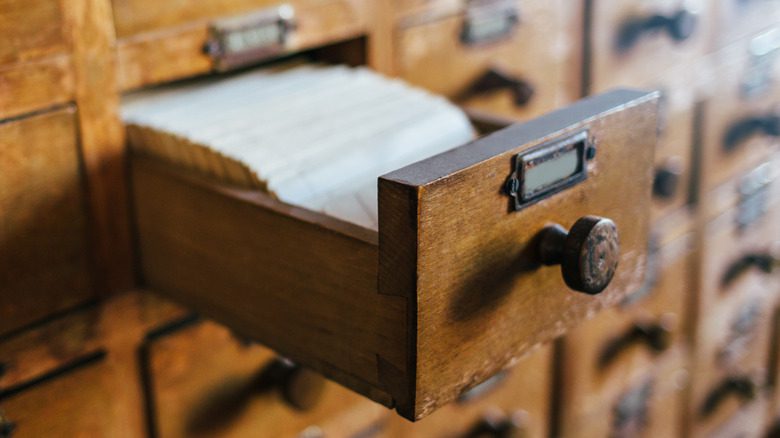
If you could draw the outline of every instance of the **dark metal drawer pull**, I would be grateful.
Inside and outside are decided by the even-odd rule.
[[[748,138],[753,135],[759,133],[767,136],[774,137],[780,136],[780,115],[776,114],[768,114],[770,115],[753,116],[745,118],[732,124],[724,136],[723,143],[723,147],[725,151],[729,152],[735,149]]]
[[[661,31],[665,31],[674,41],[679,42],[686,40],[693,34],[696,28],[698,19],[695,13],[686,9],[682,9],[671,15],[667,16],[658,14],[647,17],[641,17],[632,19],[624,23],[619,32],[617,40],[617,48],[619,52],[624,52],[632,48],[639,40],[645,34]]]
[[[474,427],[465,434],[465,438],[519,438],[523,437],[527,434],[526,423],[527,412],[520,410],[511,415],[507,415],[499,411],[489,411],[483,417]]]
[[[749,377],[740,376],[738,377],[728,377],[718,386],[710,392],[702,405],[699,414],[703,419],[714,413],[720,404],[730,396],[733,395],[744,401],[749,401],[755,399],[757,390],[756,385]]]
[[[758,252],[756,253],[749,253],[744,255],[732,263],[725,272],[721,282],[722,286],[727,286],[752,267],[754,267],[767,274],[772,273],[775,268],[780,264],[780,260],[774,255],[768,252]]]
[[[671,331],[661,323],[634,323],[630,329],[626,331],[623,335],[613,340],[606,345],[599,357],[598,364],[601,369],[608,367],[621,353],[634,345],[645,345],[647,349],[653,353],[660,353],[666,350],[669,346],[671,342]]]
[[[483,75],[478,78],[460,94],[458,100],[464,100],[478,95],[497,90],[507,89],[511,91],[515,105],[521,107],[525,105],[530,101],[534,94],[534,89],[530,83],[523,79],[514,76],[510,73],[502,69],[491,67]]]

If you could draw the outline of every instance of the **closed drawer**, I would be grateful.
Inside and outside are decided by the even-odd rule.
[[[660,437],[685,436],[682,432],[685,395],[688,384],[689,374],[682,351],[677,350],[666,356],[653,368],[648,371],[623,382],[623,386],[619,392],[609,397],[586,401],[592,405],[591,414],[573,423],[564,421],[560,436],[573,437],[592,437],[596,436],[623,437]]]
[[[701,325],[700,334],[697,338],[697,351],[694,367],[695,374],[692,395],[691,416],[694,436],[710,436],[710,430],[723,427],[735,416],[739,416],[741,412],[752,410],[754,405],[761,404],[766,410],[770,338],[772,334],[771,317],[771,295],[777,292],[776,287],[773,291],[762,289],[745,291],[743,295],[711,310]]]
[[[595,318],[582,324],[568,333],[563,340],[559,359],[563,368],[560,392],[560,408],[563,430],[575,434],[607,407],[631,389],[631,384],[672,357],[682,358],[687,352],[687,304],[694,290],[693,239],[690,226],[691,220],[680,214],[669,218],[674,227],[663,231],[665,235],[657,235],[657,248],[651,251],[651,260],[646,286],[627,296],[623,303],[600,314]]]
[[[361,36],[366,33],[370,3],[351,0],[295,0],[284,2],[276,0],[256,0],[202,1],[184,5],[179,2],[157,2],[146,0],[113,0],[118,42],[119,86],[125,90],[205,73],[215,69],[226,70],[234,67],[225,64],[217,49],[209,50],[215,41],[214,35],[227,29],[242,29],[247,32],[226,32],[226,38],[237,38],[241,47],[233,58],[240,59],[239,64],[251,64],[270,58]]]
[[[576,99],[579,95],[580,55],[578,45],[582,10],[563,1],[519,0],[515,1],[494,1],[498,6],[484,8],[480,15],[466,7],[459,10],[423,15],[402,21],[396,32],[396,73],[407,81],[446,96],[471,109],[485,110],[525,120],[552,110]]]
[[[642,84],[667,72],[670,68],[683,65],[691,66],[697,58],[707,52],[712,22],[710,2],[701,0],[687,1],[676,0],[642,1],[637,0],[614,2],[603,0],[594,0],[591,7],[590,46],[590,92],[599,92],[619,84]]]
[[[656,94],[622,90],[586,100],[526,124],[512,126],[469,144],[387,174],[379,179],[379,233],[302,208],[284,204],[263,194],[216,184],[149,158],[135,158],[133,176],[142,270],[147,283],[237,330],[375,400],[397,407],[402,415],[417,420],[500,370],[538,344],[546,342],[595,312],[614,303],[643,282],[646,257],[652,152],[655,136]],[[568,175],[558,182],[567,188],[542,199],[529,197],[535,186],[531,150],[553,161],[566,152],[588,176],[575,185]],[[566,283],[560,267],[540,265],[540,235],[546,230],[548,263],[555,263],[562,231],[546,228],[552,221],[568,228],[578,221],[578,229],[564,241],[584,249],[566,258]],[[512,166],[518,164],[528,185],[512,198]],[[619,258],[610,224],[582,218],[590,215],[611,218],[619,229]],[[608,244],[590,247],[588,235]],[[593,271],[576,268],[590,262],[599,263]]]
[[[770,177],[764,176],[777,169],[772,170],[769,166],[776,163],[770,162],[716,191],[724,199],[729,191],[733,198],[739,198],[730,210],[725,211],[706,224],[703,231],[705,238],[702,248],[702,264],[701,293],[697,304],[702,311],[730,296],[739,294],[739,291],[753,287],[761,288],[779,280],[777,274],[772,272],[772,264],[777,257],[775,247],[780,238],[778,198],[778,181],[776,176]],[[767,185],[750,195],[741,195],[736,191],[739,185],[755,184],[759,179]],[[710,204],[719,204],[716,200]]]
[[[0,163],[4,171],[0,174],[0,208],[3,212],[0,222],[0,334],[5,333],[55,312],[76,305],[94,296],[90,281],[82,178],[79,165],[75,109],[69,108],[0,123]]]
[[[780,21],[780,4],[774,0],[717,0],[713,6],[716,11],[717,26],[713,36],[713,43],[715,48],[721,48],[776,24]]]
[[[482,436],[495,436],[503,431],[511,436],[536,437],[549,436],[548,423],[551,406],[553,358],[552,346],[545,346],[524,358],[517,364],[461,395],[456,402],[444,408],[416,423],[410,423],[397,417],[391,420],[391,436],[397,437],[424,438]]]
[[[71,36],[69,32],[70,18],[63,0],[44,0],[32,2],[21,0],[6,0],[0,4],[0,41],[4,41],[0,49],[0,119],[11,117],[71,100],[74,92],[72,74],[70,70]]]
[[[164,437],[207,436],[237,437],[257,435],[282,437],[309,436],[353,436],[365,430],[384,427],[386,412],[384,408],[332,383],[327,383],[323,377],[283,361],[267,348],[240,342],[225,328],[208,321],[184,327],[172,333],[149,339],[145,346],[145,358],[151,385],[151,403],[155,408],[153,415],[157,436]]]
[[[702,172],[702,190],[706,192],[756,165],[765,161],[767,157],[777,152],[780,121],[777,105],[780,94],[780,63],[770,53],[759,61],[750,51],[751,42],[757,38],[768,38],[765,33],[752,39],[747,39],[731,45],[708,57],[710,78],[702,80],[708,83],[709,91],[705,105],[703,139]],[[775,55],[780,54],[780,28],[775,28],[766,44],[776,44]]]
[[[110,382],[117,377],[103,354],[90,357],[64,373],[18,392],[5,393],[0,391],[0,430],[9,431],[7,435],[16,438],[52,436],[131,436],[128,419],[122,416],[123,410],[119,404],[116,395],[117,388]]]

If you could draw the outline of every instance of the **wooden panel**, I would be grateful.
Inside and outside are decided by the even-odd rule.
[[[401,414],[418,419],[514,361],[535,344],[546,342],[602,308],[617,303],[625,293],[639,287],[643,281],[648,241],[651,165],[656,136],[657,94],[621,90],[582,101],[528,123],[510,127],[469,144],[381,177],[379,183],[380,292],[410,297],[417,304],[410,332],[416,336],[416,368],[405,383],[414,389],[415,400],[398,401]],[[562,281],[560,267],[540,267],[536,249],[538,233],[552,221],[568,227],[583,215],[599,215],[612,218],[620,230],[621,259],[615,278],[605,292],[594,296],[571,291]],[[508,211],[509,199],[502,190],[511,171],[513,155],[543,143],[587,130],[599,149],[585,181],[513,214]]]
[[[166,170],[164,165],[135,159],[133,177],[142,270],[147,283],[228,325],[243,335],[261,342],[295,361],[313,368],[357,391],[386,404],[390,403],[383,374],[385,368],[401,370],[406,362],[406,299],[378,294],[376,290],[377,250],[375,233],[298,208],[276,203],[263,194],[222,188]]]
[[[0,342],[0,367],[4,371],[0,375],[0,391],[37,379],[85,356],[92,354],[111,343],[137,342],[150,330],[186,315],[183,309],[156,295],[148,292],[133,291],[115,296],[99,304],[93,304],[5,339]]]
[[[212,67],[212,60],[202,50],[208,39],[208,20],[249,12],[259,8],[278,5],[282,2],[263,0],[211,0],[184,7],[174,2],[150,2],[146,0],[115,0],[115,14],[117,18],[119,85],[124,90],[209,72]],[[289,3],[296,9],[296,27],[285,47],[284,52],[291,53],[360,36],[367,31],[369,3],[355,0],[297,0]]]
[[[552,110],[577,99],[580,95],[579,85],[581,60],[578,43],[581,31],[581,9],[565,1],[523,0],[516,3],[521,19],[514,32],[506,39],[488,44],[464,45],[459,38],[464,22],[463,13],[446,15],[435,19],[409,20],[397,30],[396,55],[397,68],[395,73],[410,82],[451,98],[468,108],[491,111],[521,119],[528,119]],[[516,78],[528,82],[534,93],[526,104],[517,106],[508,88],[471,94],[465,91],[493,66]]]
[[[64,103],[73,99],[74,87],[69,55],[62,55],[38,61],[20,63],[0,68],[0,119],[15,116],[38,109]]]
[[[82,158],[89,195],[89,208],[91,219],[91,252],[96,261],[96,283],[101,291],[108,292],[133,288],[132,256],[127,193],[124,130],[118,115],[119,99],[117,86],[114,31],[109,0],[69,0],[68,6],[73,15],[75,31],[73,61],[76,90],[75,96],[79,111],[79,130]]]
[[[391,421],[391,436],[410,438],[436,438],[464,436],[478,427],[480,421],[487,417],[498,417],[499,422],[512,417],[517,423],[517,436],[538,438],[550,436],[548,422],[551,412],[552,367],[553,349],[550,344],[533,352],[513,367],[506,370],[493,381],[484,383],[486,387],[477,387],[470,392],[466,393],[457,401],[415,423],[411,423],[395,416]]]
[[[583,417],[572,423],[565,423],[560,436],[573,437],[640,437],[647,438],[685,436],[682,432],[684,421],[684,404],[689,375],[683,351],[677,349],[645,373],[624,381],[622,391],[605,399],[587,400],[591,411],[590,415]]]
[[[741,121],[753,116],[764,117],[776,115],[776,105],[780,96],[780,62],[769,64],[772,68],[766,71],[767,76],[764,88],[757,91],[752,95],[745,94],[745,86],[757,73],[752,63],[748,49],[749,40],[744,40],[720,50],[707,58],[707,76],[702,76],[701,81],[707,84],[707,98],[704,117],[702,168],[702,191],[705,193],[739,174],[764,161],[772,154],[776,154],[780,149],[780,142],[758,129],[729,150],[725,148],[725,139],[729,130]]]
[[[776,1],[770,0],[749,1],[739,0],[717,0],[712,8],[716,11],[716,27],[717,31],[712,34],[713,39],[712,44],[713,48],[718,49],[763,30],[780,22],[780,6]]]
[[[11,396],[0,398],[0,407],[8,419],[15,424],[13,438],[32,438],[54,436],[68,437],[87,436],[100,437],[104,436],[121,437],[129,437],[133,436],[126,419],[121,416],[122,410],[118,408],[118,402],[111,380],[115,377],[112,368],[106,360],[98,360],[98,362],[85,364],[71,371]]]
[[[68,23],[63,0],[1,0],[0,5],[0,39],[3,43],[0,47],[0,65],[37,58],[48,55],[66,52],[69,45]]]
[[[587,430],[586,425],[630,387],[626,383],[634,382],[654,367],[658,367],[668,357],[687,353],[688,304],[695,289],[694,279],[693,237],[687,226],[688,231],[665,243],[652,254],[650,290],[641,289],[628,296],[625,302],[601,313],[595,318],[582,324],[568,333],[563,339],[562,374],[560,406],[564,436],[578,436],[577,431]],[[640,326],[653,337],[642,338],[633,335]]]
[[[296,437],[307,429],[318,429],[327,436],[350,436],[383,421],[389,413],[387,409],[333,383],[326,383],[310,408],[302,409],[289,405],[282,396],[282,390],[262,374],[264,370],[276,357],[273,352],[260,346],[243,344],[226,329],[213,323],[202,323],[152,341],[147,346],[157,436],[168,437],[203,436],[240,437],[257,435],[279,437]],[[350,410],[359,410],[363,416],[357,421],[345,423],[338,418]]]
[[[592,5],[592,23],[590,27],[590,92],[601,92],[617,85],[638,86],[668,71],[669,68],[693,65],[699,57],[707,52],[713,24],[712,9],[709,2],[705,0],[682,1],[678,0],[657,0],[652,2],[633,0],[616,2],[607,0],[593,0]],[[665,29],[642,33],[631,46],[624,49],[618,47],[619,36],[622,28],[629,22],[644,20],[657,14],[671,18],[683,8],[696,15],[695,24],[689,37],[681,41],[675,41]]]
[[[68,108],[0,124],[0,204],[0,278],[0,333],[4,333],[60,310],[76,305],[93,296],[89,273],[82,177],[79,169],[78,148],[76,141],[75,110]]]

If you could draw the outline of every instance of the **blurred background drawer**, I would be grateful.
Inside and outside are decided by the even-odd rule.
[[[0,123],[0,207],[0,246],[3,250],[0,254],[0,335],[53,313],[77,305],[95,296],[91,283],[87,247],[87,224],[76,128],[76,113],[74,108],[66,108]]]
[[[681,211],[669,221],[670,227],[656,230],[656,247],[652,252],[645,286],[625,298],[623,303],[602,313],[568,333],[562,340],[559,360],[561,365],[560,398],[558,408],[563,436],[604,436],[600,434],[586,435],[586,431],[596,433],[589,426],[593,418],[599,418],[622,394],[632,392],[632,385],[636,384],[655,369],[670,361],[675,362],[680,366],[688,353],[687,322],[690,295],[695,292],[692,222],[687,212]]]
[[[758,31],[776,25],[780,22],[780,3],[776,0],[715,0],[712,7],[715,11],[716,24],[712,40],[713,49],[718,49],[748,37]]]
[[[362,436],[360,432],[369,432],[382,429],[389,413],[386,408],[325,380],[325,378],[282,359],[266,348],[241,342],[225,328],[209,322],[202,322],[180,328],[176,331],[149,339],[144,347],[151,389],[150,404],[156,408],[153,414],[156,436],[166,437],[213,436],[228,437],[263,436],[286,437],[302,436],[311,437],[321,436],[334,437]]]
[[[7,0],[0,4],[0,91],[0,119],[14,116],[34,110],[69,101],[73,98],[74,88],[72,74],[70,70],[71,37],[70,33],[72,22],[65,0],[42,0],[33,2],[25,0]]]
[[[550,417],[553,361],[553,346],[545,346],[520,359],[518,363],[461,395],[458,400],[420,421],[413,424],[395,417],[391,420],[391,436],[398,437],[420,438],[502,436],[541,437],[549,436],[548,421]]]
[[[452,99],[469,109],[483,110],[521,119],[527,119],[559,107],[579,98],[580,52],[578,44],[582,17],[581,5],[558,0],[518,0],[498,2],[477,18],[469,14],[469,8],[411,17],[401,21],[399,28],[395,30],[397,75],[410,82]]]
[[[760,34],[733,44],[709,56],[706,60],[708,67],[705,71],[708,77],[701,78],[708,86],[704,117],[702,163],[702,192],[706,192],[767,159],[771,155],[780,151],[780,113],[778,109],[780,94],[780,27],[776,27],[770,34]],[[767,58],[758,62],[750,52],[750,45],[757,38],[765,38],[767,44],[776,44],[775,54],[763,55]]]
[[[590,92],[599,92],[619,84],[644,84],[669,70],[691,65],[700,56],[706,53],[709,36],[712,26],[712,16],[711,3],[703,0],[614,1],[594,0],[592,4],[589,32],[590,58]]]
[[[682,352],[677,350],[666,356],[654,367],[641,374],[623,382],[621,392],[602,398],[586,401],[591,404],[589,415],[579,418],[575,422],[563,423],[564,428],[558,436],[575,437],[644,437],[649,438],[682,436],[682,431],[685,394],[689,374]]]
[[[219,66],[219,55],[213,53],[214,32],[226,27],[245,29],[246,33],[234,35],[235,43],[244,51],[256,44],[257,53],[253,54],[258,60],[250,63],[361,36],[366,32],[371,2],[352,0],[292,0],[285,2],[277,0],[212,0],[183,4],[179,2],[158,2],[147,0],[113,0],[118,42],[119,86],[124,90],[206,73]],[[232,19],[249,21],[243,24],[232,24]]]

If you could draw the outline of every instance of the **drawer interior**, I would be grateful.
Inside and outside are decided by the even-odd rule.
[[[136,154],[132,161],[133,190],[141,269],[145,282],[276,351],[416,420],[515,362],[539,344],[548,341],[641,285],[646,257],[651,172],[656,131],[656,94],[622,90],[591,98],[523,125],[514,125],[378,178],[378,231],[299,205],[289,204],[253,188],[226,182],[149,154]],[[607,216],[622,224],[620,267],[609,287],[599,295],[574,293],[564,284],[558,267],[542,267],[536,253],[541,230],[552,221],[568,226],[586,214]],[[598,145],[598,159],[585,163],[585,142],[577,156],[587,177],[516,211],[504,188],[519,153],[547,149],[553,142],[582,137],[583,132]],[[474,116],[474,127],[493,129],[503,125],[497,118]],[[615,190],[629,175],[635,183]]]

